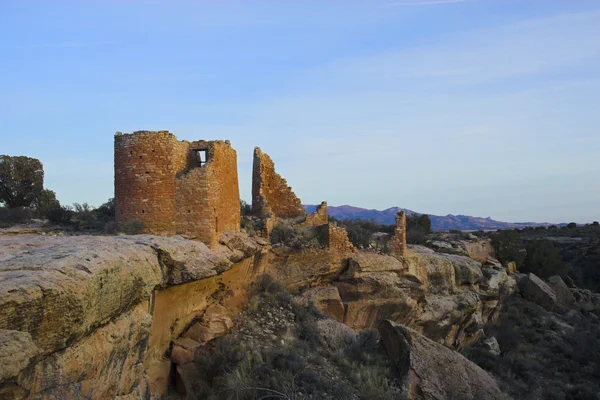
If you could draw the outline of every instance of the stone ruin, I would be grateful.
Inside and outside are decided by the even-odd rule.
[[[406,213],[403,211],[401,211],[396,214],[396,225],[394,233],[390,240],[388,245],[389,245],[393,256],[400,257],[405,256],[407,247],[406,238]]]
[[[281,177],[275,170],[274,163],[268,155],[260,150],[257,146],[254,150],[253,169],[252,192],[252,211],[255,216],[262,218],[267,218],[272,216],[280,218],[292,218],[305,216],[306,212],[302,205],[300,200],[294,193],[286,180]]]
[[[240,196],[238,183],[237,154],[228,141],[178,141],[175,135],[167,131],[137,131],[130,134],[116,133],[114,145],[115,187],[115,208],[117,225],[121,228],[134,221],[142,222],[141,233],[160,235],[179,235],[203,242],[213,249],[225,231],[240,231]],[[268,237],[277,218],[299,219],[298,224],[307,227],[322,227],[328,248],[352,248],[345,230],[328,221],[327,202],[322,202],[313,214],[307,215],[301,202],[284,179],[276,172],[274,161],[257,146],[254,151],[252,186],[252,214],[264,221],[263,235]],[[403,256],[406,248],[406,216],[402,213],[397,216],[396,232],[391,240],[394,255]]]
[[[199,240],[212,247],[217,243],[222,233],[227,230],[240,231],[240,201],[236,152],[231,146],[229,141],[178,141],[175,135],[167,131],[138,131],[131,134],[122,134],[118,132],[115,136],[115,201],[116,219],[118,226],[137,220],[143,223],[142,233],[168,235],[179,234],[187,238]]]

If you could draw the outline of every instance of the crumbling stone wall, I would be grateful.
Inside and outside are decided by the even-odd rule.
[[[328,215],[327,202],[324,201],[316,208],[315,212],[306,216],[306,220],[302,225],[307,226],[315,227],[327,224],[328,222]]]
[[[115,201],[117,224],[121,226],[129,221],[138,220],[144,223],[143,233],[162,235],[180,234],[193,239],[199,240],[212,247],[216,244],[222,232],[226,230],[240,231],[240,219],[239,194],[236,153],[228,141],[198,141],[194,142],[180,141],[169,131],[139,131],[132,134],[116,133],[115,138]],[[199,163],[197,151],[205,152],[205,163]]]
[[[393,235],[389,242],[389,245],[394,256],[403,257],[406,253],[407,246],[406,243],[406,215],[404,211],[399,211],[396,216],[396,227]]]
[[[345,228],[341,227],[334,223],[327,223],[325,231],[325,240],[329,249],[334,252],[341,254],[347,254],[352,253],[356,250],[349,239],[348,234]]]
[[[254,150],[252,194],[252,202],[253,214],[264,219],[270,215],[282,218],[293,218],[307,215],[303,207],[302,207],[300,199],[296,196],[288,185],[285,179],[275,172],[275,167],[273,162],[267,154],[262,152],[257,146]]]

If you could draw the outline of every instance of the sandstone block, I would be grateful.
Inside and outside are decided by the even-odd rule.
[[[556,307],[557,303],[556,295],[550,286],[549,286],[534,274],[530,273],[525,278],[520,281],[520,290],[523,297],[537,304],[550,311]]]
[[[344,321],[344,307],[338,289],[334,286],[318,286],[307,290],[302,293],[301,297],[314,303],[321,311],[337,321]]]
[[[496,383],[485,371],[456,352],[430,340],[414,331],[408,328],[387,320],[378,325],[382,343],[388,355],[396,365],[401,378],[406,380],[408,388],[408,399],[455,399],[476,400],[487,399],[491,400],[504,398]]]
[[[560,276],[553,276],[548,279],[548,284],[554,292],[556,296],[556,300],[559,305],[567,308],[571,308],[575,305],[575,300],[574,296],[571,291],[563,280]]]

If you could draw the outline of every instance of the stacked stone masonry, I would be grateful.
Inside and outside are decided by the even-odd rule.
[[[351,253],[355,251],[354,247],[350,241],[346,229],[338,226],[334,223],[329,223],[323,227],[325,227],[325,242],[327,243],[327,247],[337,253],[345,254],[349,252]]]
[[[117,223],[121,227],[126,223],[137,220],[143,223],[143,233],[162,235],[180,234],[203,242],[212,247],[217,243],[222,232],[227,230],[240,231],[240,214],[237,163],[237,154],[228,141],[178,141],[175,135],[167,131],[138,131],[131,134],[122,134],[118,132],[115,136],[115,202]]]
[[[306,221],[302,224],[305,226],[315,227],[323,225],[328,224],[328,215],[327,202],[324,201],[316,208],[315,212],[306,216]]]
[[[288,185],[285,179],[275,172],[275,167],[273,162],[267,154],[262,152],[257,146],[254,150],[252,192],[252,206],[253,214],[261,218],[265,218],[271,215],[281,218],[292,218],[304,216],[306,213],[301,203],[300,199],[296,196]]]
[[[405,255],[407,246],[406,243],[406,215],[404,211],[399,211],[396,216],[396,226],[395,231],[389,243],[393,255],[398,257],[402,257]]]

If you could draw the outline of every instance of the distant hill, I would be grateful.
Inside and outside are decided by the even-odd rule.
[[[429,214],[432,224],[432,230],[437,231],[447,231],[451,229],[466,230],[488,230],[507,229],[542,226],[550,226],[550,223],[520,222],[516,223],[508,222],[496,221],[490,218],[486,218],[449,214],[445,216],[438,216]],[[360,219],[373,220],[381,224],[395,224],[395,214],[403,209],[398,207],[394,207],[383,210],[366,209],[347,205],[341,206],[328,206],[329,215],[337,219]],[[305,209],[310,213],[314,212],[317,206],[315,205],[304,205]],[[408,216],[417,215],[422,215],[409,209],[404,209]],[[558,227],[565,224],[557,224]]]

